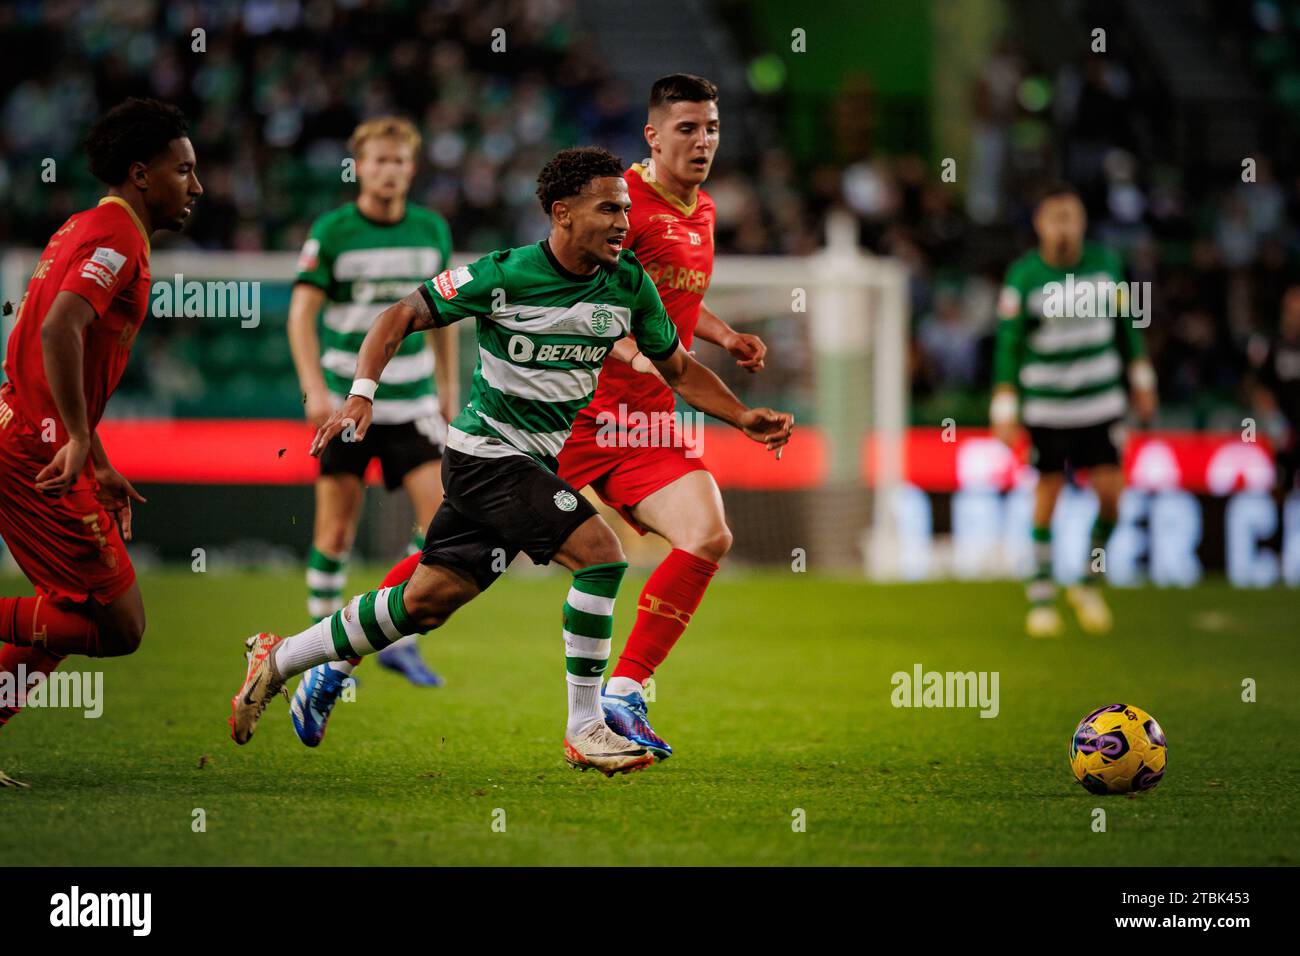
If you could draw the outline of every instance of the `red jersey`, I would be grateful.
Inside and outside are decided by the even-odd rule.
[[[626,246],[634,253],[654,283],[670,319],[675,323],[682,345],[690,349],[702,302],[712,278],[716,211],[713,201],[701,188],[693,205],[685,204],[648,178],[648,168],[636,163],[625,173],[632,205]],[[672,411],[675,406],[674,392],[652,375],[633,371],[630,365],[612,358],[603,366],[594,398],[579,415],[594,419],[603,410],[617,416],[619,404],[645,411]]]
[[[69,438],[49,388],[44,369],[41,326],[59,291],[73,291],[91,304],[97,316],[85,332],[83,377],[88,423],[92,431],[100,421],[109,398],[125,370],[132,345],[148,308],[150,290],[149,257],[150,246],[144,227],[128,204],[118,197],[104,197],[96,207],[73,215],[50,239],[37,264],[19,308],[16,323],[9,338],[5,363],[6,382],[0,390],[0,400],[11,412],[0,406],[0,423],[37,439],[26,444],[48,461]],[[46,419],[55,422],[55,441],[41,441]]]

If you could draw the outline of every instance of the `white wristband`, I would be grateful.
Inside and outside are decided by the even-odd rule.
[[[349,396],[358,396],[366,399],[373,403],[376,392],[379,384],[374,380],[361,378],[363,379],[355,379],[350,388],[349,392]]]
[[[1130,379],[1133,387],[1142,390],[1154,390],[1156,386],[1156,375],[1153,367],[1149,361],[1137,361],[1130,366]]]
[[[1016,422],[1018,411],[1018,401],[1016,395],[1010,392],[999,392],[993,396],[990,408],[990,420],[993,425],[1009,424]]]

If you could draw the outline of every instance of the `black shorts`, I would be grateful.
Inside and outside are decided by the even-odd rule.
[[[320,475],[352,474],[362,479],[371,459],[379,457],[385,485],[389,492],[399,488],[408,473],[427,462],[439,460],[443,454],[443,445],[436,439],[440,417],[427,420],[429,424],[412,422],[397,424],[372,424],[362,441],[344,441],[342,433],[325,448],[320,457]]]
[[[1120,461],[1120,447],[1123,443],[1121,422],[1116,420],[1095,425],[1075,428],[1052,428],[1040,426],[1027,426],[1031,441],[1030,463],[1041,473],[1055,473],[1104,465],[1118,465]]]
[[[441,465],[445,498],[428,529],[420,563],[442,565],[467,573],[482,591],[493,583],[520,551],[539,565],[548,564],[574,529],[597,513],[594,507],[578,491],[530,457],[514,455],[498,458],[479,457],[448,449]]]

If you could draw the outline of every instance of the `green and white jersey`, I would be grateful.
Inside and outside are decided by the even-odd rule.
[[[995,383],[1016,385],[1021,399],[1020,419],[1025,425],[1058,428],[1086,427],[1122,418],[1127,409],[1125,381],[1127,362],[1144,354],[1140,334],[1127,314],[1127,289],[1119,257],[1095,243],[1085,243],[1079,262],[1067,270],[1050,267],[1035,249],[1010,265],[998,303],[998,322],[994,376]],[[1093,303],[1087,308],[1075,307],[1081,303]]]
[[[421,286],[439,327],[470,316],[476,319],[478,358],[467,404],[449,428],[448,447],[483,458],[527,454],[552,469],[578,412],[591,401],[604,360],[616,342],[631,333],[643,354],[654,359],[668,358],[678,347],[677,331],[665,312],[656,289],[633,254],[623,249],[616,264],[585,277],[568,272],[555,259],[546,242],[495,252],[469,265],[443,272]]]
[[[381,311],[411,293],[425,278],[447,268],[451,254],[451,233],[445,219],[431,210],[408,204],[402,221],[388,224],[368,220],[353,202],[323,215],[314,223],[299,259],[297,279],[323,289],[327,298],[321,321],[322,367],[326,383],[339,405],[346,397],[355,376],[358,352],[364,337]],[[408,336],[383,372],[375,398],[373,421],[377,424],[402,424],[438,415],[432,350],[423,336]]]

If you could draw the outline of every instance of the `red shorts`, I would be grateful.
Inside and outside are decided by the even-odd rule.
[[[559,477],[577,489],[590,485],[605,503],[619,512],[628,524],[643,535],[648,531],[633,518],[630,510],[649,495],[692,471],[707,471],[707,467],[693,450],[680,441],[676,428],[658,434],[655,444],[636,448],[626,441],[603,443],[597,441],[599,427],[594,420],[580,415],[559,456]]]
[[[18,434],[21,422],[16,418],[0,431],[0,537],[37,591],[56,603],[81,603],[90,598],[107,605],[128,590],[135,581],[135,572],[116,524],[95,497],[96,483],[90,474],[83,475],[63,498],[48,498],[35,489],[35,476],[47,463],[29,451],[27,440]]]

